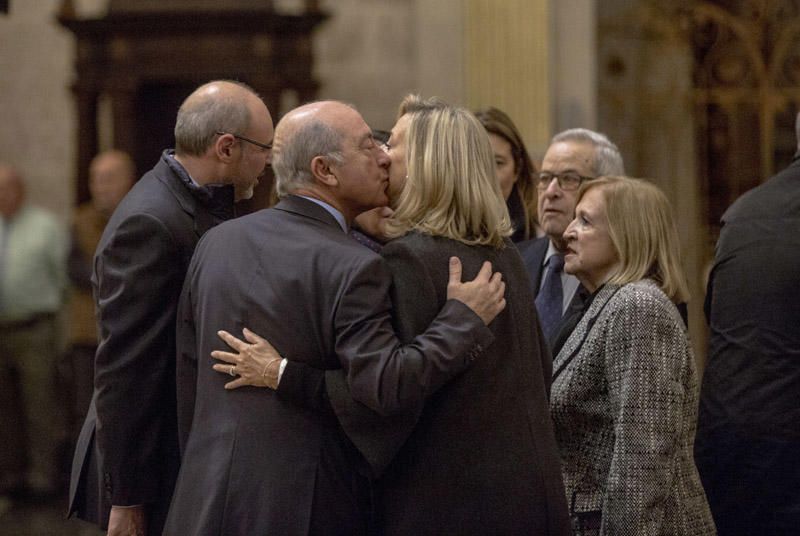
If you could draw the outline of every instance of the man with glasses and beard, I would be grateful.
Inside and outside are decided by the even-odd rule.
[[[118,206],[105,229],[94,258],[92,279],[100,340],[95,360],[94,396],[77,444],[73,465],[69,512],[108,529],[108,534],[161,534],[179,466],[175,376],[175,352],[176,310],[187,267],[199,238],[211,227],[233,216],[233,202],[249,197],[270,160],[273,125],[268,109],[251,88],[237,82],[213,81],[198,88],[180,105],[175,128],[176,149],[165,151],[154,168],[143,176]]]

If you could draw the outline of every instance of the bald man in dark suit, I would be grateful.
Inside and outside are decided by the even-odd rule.
[[[273,128],[272,118],[262,100],[249,87],[226,80],[206,83],[187,97],[178,112],[175,131],[176,149],[164,151],[155,167],[143,176],[115,210],[104,231],[94,258],[92,275],[99,339],[95,362],[94,395],[75,449],[70,490],[69,513],[107,528],[109,534],[161,534],[178,470],[179,458],[175,392],[175,323],[178,300],[189,261],[199,238],[213,226],[233,216],[233,201],[248,198],[269,160]]]
[[[251,387],[225,391],[226,377],[212,371],[211,352],[225,348],[216,331],[241,332],[244,325],[269,337],[277,346],[320,369],[345,369],[357,396],[389,410],[426,395],[463,370],[494,337],[486,326],[505,305],[500,278],[483,273],[481,284],[453,282],[453,294],[426,332],[407,345],[401,345],[392,329],[390,296],[391,275],[383,259],[345,233],[356,214],[386,204],[388,155],[374,142],[369,128],[354,108],[331,101],[309,104],[287,114],[277,126],[273,162],[281,201],[276,207],[221,225],[206,235],[192,260],[184,287],[179,344],[179,400],[182,431],[187,431],[182,466],[164,535],[227,534],[340,535],[363,534],[369,531],[370,484],[357,470],[359,456],[332,413],[303,408],[280,399],[275,393]],[[288,372],[281,381],[290,383],[299,379]]]

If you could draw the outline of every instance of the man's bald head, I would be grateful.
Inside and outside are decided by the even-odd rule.
[[[318,198],[336,208],[348,222],[364,211],[388,204],[387,194],[389,158],[387,154],[374,140],[372,131],[358,111],[346,104],[335,101],[321,101],[302,106],[294,110],[281,120],[276,130],[273,161],[278,194],[282,197],[290,193],[298,193]]]
[[[127,153],[117,150],[109,150],[98,154],[92,161],[89,171],[89,188],[93,204],[98,211],[107,214],[111,213],[130,189],[136,179],[135,172],[135,166],[132,159]]]
[[[12,166],[0,163],[0,216],[7,219],[12,217],[21,207],[24,201],[25,193],[24,183],[21,176]]]
[[[245,132],[249,126],[255,109],[263,105],[262,101],[252,88],[242,83],[233,81],[220,80],[207,83],[198,88],[184,100],[178,112],[175,129],[176,154],[183,155],[201,156],[212,146],[215,135],[219,132],[238,134]]]
[[[341,164],[343,158],[341,152],[344,136],[338,120],[345,114],[359,114],[351,106],[337,101],[318,101],[301,106],[286,114],[277,125],[273,145],[272,166],[275,176],[278,195],[282,197],[294,190],[311,186],[314,182],[310,166],[314,157],[321,156],[327,158],[333,163]]]

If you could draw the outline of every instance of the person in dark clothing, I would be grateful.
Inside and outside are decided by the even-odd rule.
[[[502,272],[508,288],[506,309],[488,326],[496,336],[468,368],[435,391],[405,397],[401,408],[387,408],[366,398],[347,371],[319,371],[300,362],[304,356],[294,354],[276,340],[276,346],[289,358],[282,377],[266,383],[254,373],[240,383],[276,388],[277,398],[324,412],[334,411],[345,433],[367,462],[366,472],[375,480],[376,532],[387,535],[482,534],[566,535],[570,533],[566,501],[548,403],[552,366],[537,320],[527,274],[510,239],[510,220],[495,177],[491,147],[483,128],[468,111],[433,100],[427,101],[411,96],[405,100],[388,144],[391,183],[400,195],[386,229],[392,239],[380,252],[392,274],[393,322],[401,342],[409,343],[422,334],[446,302],[448,289],[447,258],[455,255],[463,261],[465,274],[475,273],[486,259]],[[267,341],[249,335],[250,344],[225,335],[236,352],[211,354],[251,370],[280,370],[270,362],[276,354]],[[386,375],[377,375],[367,392],[381,392]],[[296,381],[301,368],[307,372],[304,382]],[[231,365],[219,364],[214,367],[221,372]],[[404,388],[402,381],[390,389]]]
[[[450,279],[447,303],[437,309],[436,320],[413,341],[399,340],[391,324],[390,271],[384,259],[346,234],[356,214],[386,203],[388,157],[373,138],[369,128],[356,110],[340,102],[326,101],[303,105],[284,116],[276,128],[273,168],[281,201],[274,207],[221,225],[204,236],[191,262],[180,303],[178,386],[182,447],[182,464],[164,536],[220,534],[359,535],[369,530],[369,482],[354,469],[359,458],[331,412],[318,412],[287,403],[270,391],[248,388],[225,392],[223,384],[232,378],[213,372],[211,353],[224,347],[217,335],[219,328],[234,332],[247,325],[273,339],[280,348],[316,369],[345,370],[356,395],[390,411],[422,393],[428,393],[472,365],[474,359],[494,338],[487,326],[504,305],[501,277],[484,268],[480,286]],[[287,367],[283,387],[292,385],[292,372]],[[226,364],[224,373],[235,376],[240,370]],[[275,371],[264,367],[261,376]]]
[[[797,458],[800,446],[800,283],[800,153],[800,113],[797,119],[798,152],[789,167],[739,198],[725,213],[707,289],[705,311],[710,329],[709,353],[702,384],[695,457],[720,536],[763,534],[769,536],[796,534],[800,525],[800,465]]]
[[[584,301],[589,295],[576,278],[563,271],[563,262],[566,243],[563,234],[573,218],[578,188],[584,181],[607,175],[624,175],[623,160],[617,147],[605,135],[586,129],[577,128],[564,131],[554,136],[543,159],[541,172],[537,176],[539,223],[546,236],[520,243],[518,247],[528,272],[543,330],[552,354],[557,355],[559,349],[579,320],[584,309]]]
[[[233,216],[233,201],[248,198],[270,159],[273,130],[272,118],[262,100],[248,87],[237,82],[214,81],[197,88],[180,106],[175,129],[176,149],[165,151],[154,168],[143,176],[115,210],[104,231],[94,258],[92,279],[98,323],[99,344],[95,361],[94,395],[76,447],[71,478],[69,513],[108,528],[108,534],[161,534],[179,466],[175,376],[175,352],[176,310],[187,267],[198,240],[212,226]]]
[[[76,208],[71,231],[71,242],[68,263],[68,273],[71,285],[69,300],[69,316],[68,329],[70,346],[63,363],[64,374],[72,403],[69,408],[70,441],[75,442],[93,395],[94,359],[97,348],[97,336],[91,280],[93,256],[109,218],[136,180],[135,165],[127,153],[117,150],[109,150],[96,155],[89,168],[89,188],[91,199]]]
[[[511,239],[514,243],[536,238],[538,229],[537,214],[537,170],[530,157],[517,127],[506,113],[494,107],[490,107],[474,113],[488,133],[494,156],[496,176],[511,219],[512,231]]]

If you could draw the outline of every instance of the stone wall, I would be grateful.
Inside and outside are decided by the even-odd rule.
[[[438,0],[434,3],[417,0],[322,0],[319,6],[333,16],[319,29],[315,39],[316,75],[322,84],[319,97],[346,100],[361,110],[368,122],[378,128],[391,128],[399,101],[409,92],[440,96],[455,103],[463,102],[462,46],[463,20],[459,0]],[[9,13],[0,17],[0,116],[4,120],[0,132],[0,159],[21,168],[27,179],[31,201],[54,211],[66,222],[70,216],[74,197],[75,137],[75,110],[70,88],[74,75],[75,44],[72,35],[55,21],[61,0],[11,0]],[[108,0],[72,0],[78,17],[101,17],[107,12]],[[109,136],[107,108],[100,104],[101,145],[106,147]],[[299,0],[275,0],[275,9],[295,13],[304,3]],[[288,101],[282,111],[296,104]]]
[[[68,218],[72,199],[74,150],[74,109],[69,87],[71,78],[74,43],[70,34],[55,23],[54,18],[60,2],[56,0],[43,0],[35,2],[24,2],[11,0],[9,14],[0,16],[0,115],[0,160],[18,167],[26,180],[30,200],[55,212],[64,219]]]
[[[333,15],[320,29],[315,38],[316,73],[322,85],[319,97],[344,100],[354,104],[372,126],[388,130],[392,127],[398,105],[405,95],[412,92],[427,96],[436,95],[459,105],[463,101],[462,46],[463,24],[461,4],[458,0],[438,0],[432,3],[421,0],[330,0],[321,2],[322,8]]]

